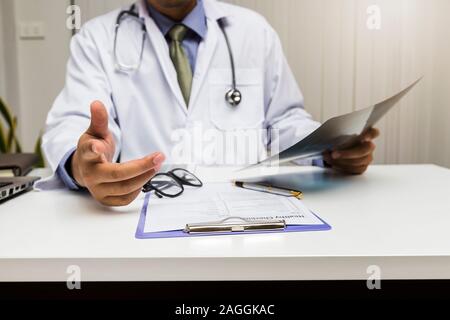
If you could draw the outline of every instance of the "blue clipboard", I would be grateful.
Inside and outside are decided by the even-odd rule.
[[[167,231],[163,232],[148,233],[144,232],[145,228],[146,217],[149,213],[148,211],[149,203],[151,196],[149,192],[145,197],[143,206],[141,212],[137,229],[135,237],[138,239],[152,239],[175,238],[198,237],[212,236],[233,235],[248,235],[253,234],[276,233],[308,232],[311,231],[327,231],[333,229],[330,225],[316,215],[316,217],[324,224],[316,225],[288,225],[285,230],[281,231],[260,231],[238,232],[223,233],[217,234],[218,233],[206,234],[208,233],[200,234],[191,234],[187,233],[182,230]]]

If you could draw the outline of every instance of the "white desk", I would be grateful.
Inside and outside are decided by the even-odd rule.
[[[138,240],[134,238],[142,198],[126,208],[113,210],[98,206],[87,196],[66,191],[32,192],[0,206],[0,281],[66,281],[68,265],[77,265],[81,267],[83,281],[264,280],[316,280],[367,279],[367,266],[380,265],[383,279],[450,279],[450,170],[430,165],[418,166],[373,166],[364,176],[343,178],[329,175],[316,168],[305,169],[303,178],[305,184],[306,204],[333,227],[333,231],[290,234],[276,234],[157,240]]]

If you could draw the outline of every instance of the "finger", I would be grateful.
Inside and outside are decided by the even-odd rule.
[[[88,162],[97,163],[106,163],[107,161],[106,157],[104,153],[100,151],[102,147],[100,142],[93,139],[90,139],[80,147],[81,155],[83,160]]]
[[[148,183],[151,178],[155,175],[157,171],[156,169],[153,169],[141,175],[134,178],[123,181],[111,183],[107,183],[101,184],[98,187],[100,193],[110,196],[121,196],[129,194],[142,189],[145,184]]]
[[[110,196],[106,197],[100,201],[103,205],[116,207],[129,205],[131,203],[140,195],[141,191],[140,189],[129,194],[120,196]]]
[[[86,133],[92,136],[99,138],[106,138],[109,132],[108,129],[108,114],[106,109],[103,103],[99,101],[96,101],[91,104],[91,122],[89,127]]]
[[[363,141],[368,142],[374,140],[378,137],[379,137],[380,133],[379,129],[375,128],[371,128],[364,134],[363,139]]]
[[[103,163],[98,166],[97,170],[97,174],[98,179],[104,183],[107,182],[116,182],[123,181],[137,177],[151,170],[159,169],[161,165],[165,160],[165,156],[159,152],[146,157],[141,159],[135,160],[128,162],[119,164],[113,163]]]
[[[361,166],[341,165],[334,165],[332,168],[337,171],[348,174],[359,175],[364,173],[368,168],[369,167],[365,165]]]
[[[341,166],[366,166],[370,165],[373,161],[373,154],[370,154],[366,156],[361,158],[351,159],[339,159],[331,160],[332,165]]]
[[[335,159],[356,159],[364,157],[372,153],[375,149],[375,144],[371,142],[364,142],[359,144],[355,147],[345,150],[333,151],[332,154],[332,158]]]

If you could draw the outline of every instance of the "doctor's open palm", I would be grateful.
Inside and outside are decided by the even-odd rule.
[[[115,152],[115,146],[114,139],[108,128],[108,116],[105,106],[100,102],[96,101],[91,104],[91,124],[87,131],[80,137],[77,149],[73,156],[71,165],[73,175],[77,183],[81,186],[87,188],[94,198],[101,203],[108,206],[123,206],[132,202],[140,193],[143,187],[156,173],[160,168],[165,159],[164,155],[158,152],[140,159],[120,164],[116,163],[112,163]]]

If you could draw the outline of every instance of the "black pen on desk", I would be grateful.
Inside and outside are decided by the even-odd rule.
[[[276,195],[284,196],[289,197],[294,197],[298,199],[303,199],[303,193],[300,191],[293,190],[282,188],[269,186],[255,183],[246,183],[237,181],[233,183],[238,187],[249,190],[268,193]]]

